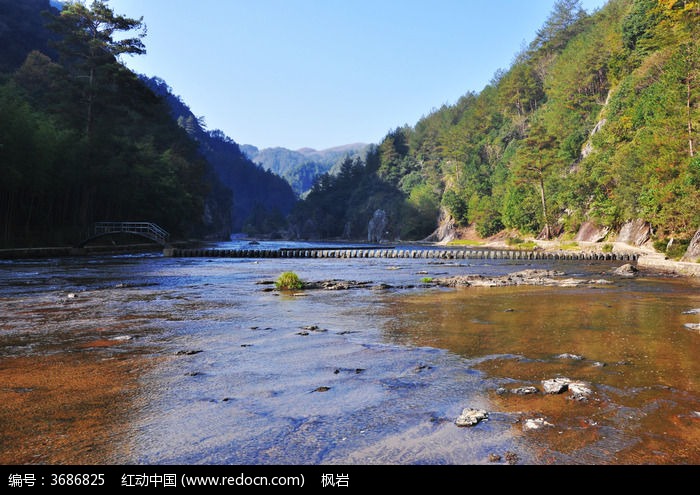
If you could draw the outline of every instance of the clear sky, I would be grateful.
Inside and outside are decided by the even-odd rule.
[[[419,119],[445,104],[452,104],[469,91],[481,92],[499,69],[507,69],[520,49],[532,40],[553,9],[555,0],[108,0],[116,14],[143,19],[149,31],[144,40],[148,54],[123,58],[124,63],[138,73],[162,78],[199,118],[203,116],[210,130],[219,129],[240,144],[251,144],[261,148],[273,147],[322,149],[355,142],[379,143],[391,129],[407,124],[413,126]],[[581,0],[582,7],[590,13],[603,6],[607,0]]]

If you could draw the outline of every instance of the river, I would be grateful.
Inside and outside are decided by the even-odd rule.
[[[391,259],[282,259],[168,258],[159,253],[0,261],[0,464],[385,465],[424,464],[700,464],[700,338],[700,281],[645,273],[631,279],[615,277],[611,271],[624,262]],[[422,279],[465,274],[500,275],[529,268],[557,269],[576,277],[608,280],[610,284],[573,287],[440,288],[420,283]],[[338,280],[364,282],[361,288],[280,293],[271,284],[284,271],[293,271],[306,281]],[[560,377],[586,384],[586,396],[544,393],[542,381]],[[471,427],[458,427],[454,420],[467,408],[487,411],[488,418]],[[263,243],[256,249],[276,249],[280,243]],[[523,387],[536,387],[537,393],[518,394]],[[241,243],[226,243],[215,247],[235,249]]]

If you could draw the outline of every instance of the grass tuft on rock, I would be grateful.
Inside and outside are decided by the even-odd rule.
[[[275,284],[278,290],[299,290],[304,288],[304,284],[297,274],[293,272],[285,272],[280,275]]]

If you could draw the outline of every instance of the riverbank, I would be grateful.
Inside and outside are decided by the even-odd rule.
[[[0,259],[7,260],[30,259],[40,259],[64,257],[77,256],[85,256],[99,254],[126,253],[160,251],[162,247],[152,244],[140,244],[136,245],[118,245],[94,246],[81,248],[69,247],[46,247],[26,248],[0,249]]]
[[[634,246],[626,243],[616,242],[607,243],[581,242],[570,242],[558,240],[547,241],[530,239],[526,242],[535,249],[545,252],[572,252],[606,254],[604,253],[634,255],[638,269],[650,272],[695,278],[700,278],[700,263],[686,262],[668,259],[665,255],[648,246]],[[475,241],[473,245],[485,249],[502,250],[518,248],[508,243],[508,239],[497,237]],[[452,245],[449,243],[440,243],[440,245]]]

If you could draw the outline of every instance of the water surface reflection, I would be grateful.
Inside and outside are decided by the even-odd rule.
[[[387,340],[405,345],[430,346],[449,350],[466,358],[482,360],[475,368],[500,381],[502,386],[488,392],[498,410],[521,414],[522,422],[513,426],[538,448],[540,462],[595,463],[700,463],[700,361],[700,335],[684,326],[698,318],[691,309],[700,307],[699,287],[680,280],[636,279],[618,281],[612,286],[589,288],[473,288],[408,295],[394,301],[386,310],[391,317],[384,331]],[[572,399],[565,394],[553,396],[543,393],[542,380],[564,377],[590,384],[594,394],[584,400]],[[551,426],[532,431],[523,431],[527,418],[541,418]],[[534,385],[540,392],[530,395],[513,394],[512,389]]]

